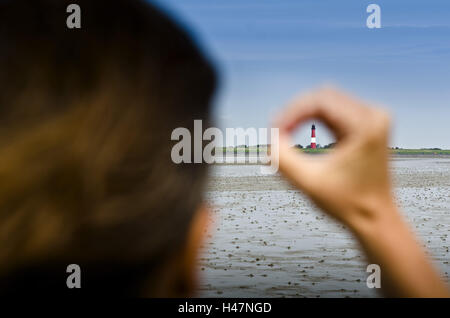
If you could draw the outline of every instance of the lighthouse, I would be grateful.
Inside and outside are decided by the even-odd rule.
[[[315,124],[313,124],[311,130],[311,149],[316,149],[316,141],[315,128]]]

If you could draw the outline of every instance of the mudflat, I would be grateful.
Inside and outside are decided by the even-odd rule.
[[[214,223],[200,259],[201,281],[199,296],[206,297],[380,297],[378,290],[367,288],[366,281],[369,274],[365,271],[368,263],[358,245],[346,229],[319,210],[304,196],[293,188],[278,175],[261,174],[259,165],[214,165],[212,169],[206,198],[212,206]],[[430,253],[437,267],[441,269],[444,278],[448,283],[450,268],[449,240],[450,228],[450,157],[427,157],[419,156],[395,157],[391,161],[392,171],[398,203],[417,234]]]

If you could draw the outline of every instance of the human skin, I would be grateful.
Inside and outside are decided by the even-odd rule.
[[[399,297],[449,297],[448,289],[442,281],[395,204],[389,172],[389,157],[388,142],[390,130],[390,118],[386,111],[369,105],[335,89],[325,88],[295,99],[276,118],[274,126],[279,128],[279,168],[281,173],[295,186],[311,198],[314,203],[330,215],[348,227],[358,239],[370,262],[379,265],[381,269],[382,290],[386,296]],[[318,119],[325,123],[333,132],[337,140],[337,144],[333,151],[319,159],[300,152],[291,146],[290,134],[300,125],[309,119]]]

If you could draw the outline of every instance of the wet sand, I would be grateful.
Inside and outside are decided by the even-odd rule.
[[[261,175],[259,165],[216,165],[212,169],[206,200],[213,206],[214,224],[200,260],[200,265],[202,277],[199,296],[206,297],[381,297],[376,290],[367,288],[366,284],[368,263],[358,245],[347,230],[319,210],[304,196],[289,185],[278,175]],[[449,239],[450,229],[450,157],[425,158],[421,157],[393,157],[392,170],[398,202],[413,227],[448,283],[450,268]]]

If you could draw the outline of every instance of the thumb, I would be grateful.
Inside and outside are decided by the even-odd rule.
[[[318,171],[316,167],[319,161],[313,161],[311,158],[292,146],[292,143],[289,135],[285,132],[280,131],[278,143],[279,151],[278,159],[279,170],[289,181],[302,190],[308,189],[314,179],[313,176],[314,171]]]

